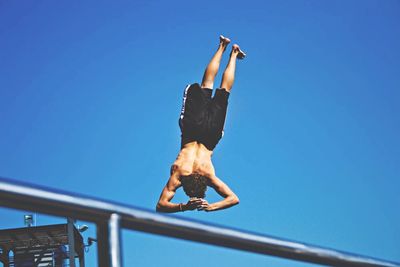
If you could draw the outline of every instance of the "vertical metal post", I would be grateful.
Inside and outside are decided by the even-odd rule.
[[[121,244],[121,240],[120,219],[120,215],[119,215],[115,213],[110,216],[109,225],[110,236],[111,258],[112,263],[111,266],[114,267],[122,267],[122,261]]]
[[[100,223],[97,223],[97,248],[98,266],[101,267],[109,267],[110,262],[111,262],[110,258],[109,251],[108,236],[109,236],[108,227],[107,223],[102,222],[98,222]]]
[[[81,255],[79,258],[79,267],[85,267],[84,256],[85,255]]]
[[[75,243],[74,224],[75,220],[71,218],[68,218],[67,221],[68,222],[67,225],[68,240],[69,250],[69,266],[71,267],[75,267],[75,252],[76,254],[75,247]]]
[[[85,267],[85,244],[83,243],[81,247],[79,247],[77,251],[79,263],[79,267]]]
[[[107,222],[97,223],[97,235],[98,257],[98,261],[99,267],[122,267],[121,247],[120,220],[120,215],[113,213],[110,217]]]

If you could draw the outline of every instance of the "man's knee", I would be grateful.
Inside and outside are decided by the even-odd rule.
[[[211,88],[213,88],[214,81],[212,80],[203,80],[201,84],[201,88],[213,89]]]

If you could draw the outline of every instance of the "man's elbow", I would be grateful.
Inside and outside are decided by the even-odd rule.
[[[161,203],[163,202],[158,202],[156,206],[156,212],[165,212],[165,206]]]
[[[235,195],[233,195],[232,198],[232,205],[236,205],[240,203],[238,202],[240,202],[238,197]]]

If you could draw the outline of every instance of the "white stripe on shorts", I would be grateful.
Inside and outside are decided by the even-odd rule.
[[[187,93],[189,88],[191,85],[190,83],[189,85],[187,85],[184,91],[183,100],[183,102],[181,112],[180,119],[183,119],[184,118],[185,106],[186,101],[187,97]]]

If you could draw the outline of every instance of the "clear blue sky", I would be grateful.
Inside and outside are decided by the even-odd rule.
[[[186,84],[200,81],[205,67],[217,47],[219,33],[228,36],[248,53],[248,57],[237,65],[237,77],[230,100],[225,135],[215,151],[214,160],[217,173],[240,196],[241,204],[233,208],[215,213],[185,212],[182,216],[395,261],[400,261],[400,118],[400,2],[395,0],[379,1],[185,1],[0,1],[0,176],[12,178],[152,209],[168,177],[170,166],[179,151],[180,135],[178,124],[182,93]],[[124,231],[124,266],[308,266],[312,265],[139,233]],[[0,228],[22,227],[22,212],[0,209]],[[38,224],[59,223],[62,219],[38,215]],[[95,250],[91,249],[87,256],[88,266],[95,266]],[[207,195],[210,202],[219,199],[211,190]],[[179,192],[175,201],[185,201],[184,193]],[[226,53],[220,71],[225,67],[228,57]],[[93,224],[86,237],[95,233]]]

